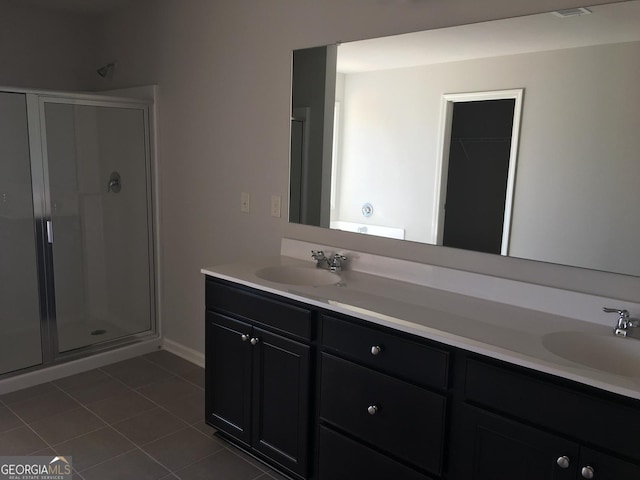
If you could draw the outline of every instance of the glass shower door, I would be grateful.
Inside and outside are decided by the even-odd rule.
[[[83,104],[79,101],[67,102],[54,99],[40,99],[44,122],[43,132],[50,218],[52,223],[49,238],[51,244],[58,353],[68,352],[92,345],[151,330],[153,321],[152,262],[148,137],[145,107],[112,106],[105,104]]]
[[[28,135],[26,99],[24,94],[0,92],[0,375],[42,363],[41,326],[34,210]]]

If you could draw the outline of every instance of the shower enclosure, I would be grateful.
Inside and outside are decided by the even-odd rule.
[[[0,378],[155,336],[156,329],[149,114],[149,103],[98,96],[2,90],[0,94]]]

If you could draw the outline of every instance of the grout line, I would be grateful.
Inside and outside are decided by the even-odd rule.
[[[113,456],[106,459],[102,461],[92,465],[86,468],[81,471],[76,471],[80,474],[89,470],[93,468],[104,464],[114,459],[121,457],[130,453],[136,450],[138,450],[138,448],[134,446],[134,448],[132,448],[126,451]]]
[[[145,451],[143,447],[187,429],[194,430],[214,442],[218,448],[215,452],[206,455],[180,468],[181,471],[211,456],[219,454],[224,451],[230,451],[244,461],[254,466],[260,470],[262,469],[248,461],[226,446],[226,442],[218,441],[208,434],[195,426],[205,419],[191,423],[170,411],[162,405],[137,390],[144,387],[167,379],[176,377],[196,387],[204,394],[204,390],[200,385],[193,382],[179,374],[155,362],[139,356],[134,358],[140,358],[172,375],[137,387],[132,387],[117,377],[99,367],[95,369],[125,387],[127,391],[135,393],[152,403],[153,407],[125,418],[113,422],[109,422],[91,409],[89,405],[117,397],[118,393],[90,403],[82,402],[53,381],[49,382],[54,388],[46,396],[58,391],[77,404],[77,407],[55,414],[63,415],[74,410],[82,408],[98,419],[103,425],[89,431],[54,444],[47,441],[5,402],[0,400],[0,404],[17,417],[23,424],[9,430],[11,431],[26,427],[31,431],[44,443],[45,447],[39,448],[35,451],[47,448],[56,453],[56,447],[68,442],[88,435],[103,429],[108,428],[132,444],[134,448],[84,469],[85,471],[109,461],[137,450],[142,452],[168,472],[163,478],[173,475],[180,480],[181,476],[176,471],[172,470]],[[129,439],[113,426],[116,424],[139,416],[157,408],[178,419],[184,426],[175,431],[162,436],[143,444],[139,444]],[[74,468],[74,474],[78,476],[80,480],[84,480],[82,473]],[[258,478],[269,472],[263,471]],[[202,368],[194,364],[194,369]],[[36,396],[23,400],[28,401]],[[37,420],[31,423],[37,423],[42,420]],[[191,395],[201,394],[198,392]]]
[[[171,473],[179,477],[180,476],[178,472],[181,472],[202,461],[203,461],[208,458],[212,457],[221,453],[224,449],[222,447],[221,449],[215,452],[206,455],[188,464],[181,467],[177,470],[170,470]],[[167,468],[166,465],[165,468]]]
[[[13,410],[8,406],[6,408],[10,410],[15,416],[23,422],[23,426],[18,428],[26,427],[47,446],[45,447],[53,450],[52,445],[46,440],[25,421],[18,413]],[[30,455],[44,448],[40,448],[29,453],[26,455]]]

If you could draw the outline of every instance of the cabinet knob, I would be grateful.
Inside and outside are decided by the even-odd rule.
[[[380,346],[376,345],[375,345],[371,347],[371,354],[373,355],[377,355],[381,353],[382,352],[382,348]]]
[[[581,474],[583,478],[588,479],[593,479],[595,476],[595,472],[592,466],[584,466],[581,470]]]
[[[557,458],[556,462],[559,467],[565,469],[569,467],[570,465],[570,461],[569,457],[565,456],[562,456]]]
[[[248,341],[250,338],[250,336],[246,334],[242,334],[241,336],[241,340],[244,342]]]
[[[375,415],[378,411],[378,407],[376,405],[372,405],[367,408],[367,412],[371,415]]]
[[[259,343],[259,338],[257,337],[252,337],[250,341],[251,345],[255,345]]]

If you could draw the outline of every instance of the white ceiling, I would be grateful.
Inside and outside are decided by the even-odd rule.
[[[590,7],[592,14],[565,18],[549,13],[413,33],[341,44],[338,49],[338,71],[344,73],[371,71],[499,56],[586,46],[590,45],[636,41],[640,40],[640,0]]]

